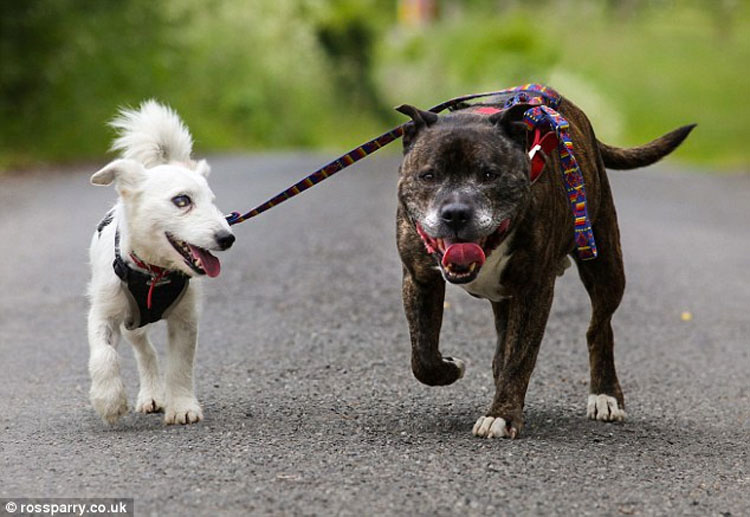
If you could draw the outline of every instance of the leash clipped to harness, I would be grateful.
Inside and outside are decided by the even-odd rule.
[[[574,155],[572,142],[568,134],[569,123],[555,110],[563,98],[554,90],[544,85],[532,83],[496,91],[466,95],[454,98],[432,107],[429,111],[439,113],[447,109],[461,109],[467,101],[490,97],[511,96],[504,101],[503,110],[522,103],[532,106],[524,114],[523,121],[533,134],[528,153],[531,162],[530,179],[532,184],[538,179],[546,163],[544,156],[557,147],[560,154],[562,172],[575,223],[575,240],[579,257],[583,260],[596,259],[597,251],[588,215],[583,176]],[[374,138],[321,167],[293,185],[262,204],[244,214],[235,211],[225,217],[230,225],[241,223],[266,211],[301,193],[356,162],[403,136],[405,123]],[[502,111],[495,108],[483,106],[476,109],[479,113],[490,114]]]
[[[569,135],[569,123],[557,112],[548,106],[540,105],[526,111],[523,120],[529,130],[540,131],[539,127],[546,124],[554,130],[544,137],[556,135],[554,141],[558,148],[563,178],[574,219],[575,240],[579,258],[586,261],[597,257],[597,249],[587,209],[585,186],[582,173],[573,152],[573,145]],[[539,146],[543,147],[540,142]]]
[[[590,260],[597,257],[597,249],[587,209],[586,195],[583,176],[574,154],[572,141],[569,135],[570,123],[555,110],[563,98],[552,90],[548,89],[547,93],[554,93],[545,97],[529,95],[536,90],[528,89],[517,93],[505,103],[505,110],[521,102],[533,106],[524,112],[523,121],[529,131],[535,131],[529,155],[532,162],[531,179],[532,183],[537,179],[544,165],[539,163],[538,150],[548,153],[556,146],[559,152],[562,174],[574,220],[575,241],[579,258],[583,260]]]

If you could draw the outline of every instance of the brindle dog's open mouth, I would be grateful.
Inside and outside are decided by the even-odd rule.
[[[207,275],[214,278],[220,274],[221,267],[219,259],[212,255],[208,250],[177,239],[166,232],[167,239],[174,248],[183,258],[185,263],[196,273],[200,275]]]
[[[458,239],[444,238],[433,238],[426,234],[422,227],[417,222],[416,229],[428,252],[436,257],[447,281],[456,284],[469,283],[475,279],[489,254],[502,243],[508,233],[511,221],[509,218],[502,221],[492,234],[475,242],[469,242]]]

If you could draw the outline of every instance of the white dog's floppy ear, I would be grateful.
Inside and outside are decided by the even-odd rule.
[[[203,159],[198,162],[197,163],[195,168],[196,172],[197,172],[206,178],[210,175],[211,169],[209,165],[205,159]]]
[[[126,159],[119,159],[110,163],[92,175],[90,180],[93,185],[100,185],[104,186],[111,185],[114,181],[119,191],[126,191],[135,188],[143,179],[145,171],[142,165],[134,160]]]

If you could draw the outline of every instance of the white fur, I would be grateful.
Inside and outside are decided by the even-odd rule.
[[[566,270],[572,266],[572,262],[568,256],[566,256],[558,263],[557,276],[563,276]]]
[[[191,160],[192,137],[184,125],[172,110],[153,101],[147,101],[137,111],[123,110],[112,125],[120,131],[114,147],[122,151],[123,159],[114,160],[91,177],[92,183],[100,185],[114,184],[120,198],[113,209],[113,221],[92,236],[90,251],[92,278],[88,289],[91,305],[88,321],[90,352],[89,368],[91,379],[90,399],[98,414],[107,422],[113,423],[128,410],[127,399],[120,375],[117,345],[122,333],[134,346],[140,379],[140,387],[135,410],[146,413],[165,410],[165,423],[192,423],[201,420],[202,412],[193,391],[193,361],[197,343],[199,300],[199,285],[195,279],[191,280],[185,294],[167,316],[168,340],[166,370],[162,376],[155,351],[148,337],[146,327],[130,331],[122,326],[127,315],[128,303],[123,286],[113,269],[115,232],[119,228],[121,256],[127,261],[131,251],[147,263],[195,276],[194,272],[166,239],[167,232],[177,239],[208,249],[218,250],[217,235],[231,233],[224,216],[214,204],[214,197],[206,180],[209,169],[205,161],[195,162]],[[171,200],[177,195],[188,195],[193,202],[188,209],[176,207]]]
[[[472,295],[492,301],[497,302],[505,298],[500,280],[502,273],[512,255],[508,253],[509,243],[513,237],[510,234],[499,246],[490,253],[476,278],[471,282],[458,285]],[[571,261],[567,256],[562,259],[558,265],[557,275],[562,276],[567,268],[571,267]]]
[[[459,370],[459,375],[458,379],[463,378],[466,368],[466,364],[462,359],[454,357],[450,358],[445,358],[444,356],[443,360],[447,362],[451,362],[456,365]]]
[[[501,275],[511,256],[508,252],[509,248],[509,243],[512,239],[512,235],[508,235],[504,241],[495,249],[490,253],[475,279],[468,283],[458,285],[470,294],[496,302],[504,298],[500,281]]]
[[[422,221],[422,225],[424,230],[430,235],[437,235],[437,229],[440,224],[440,219],[438,210],[435,208],[430,208]]]
[[[506,421],[502,418],[497,418],[489,416],[481,416],[476,422],[472,431],[473,435],[490,439],[497,437],[500,438],[514,438],[515,434],[513,430],[509,430]]]
[[[147,167],[152,167],[158,164],[172,161],[189,162],[192,151],[193,140],[188,130],[175,112],[168,107],[160,104],[154,100],[149,100],[142,103],[138,110],[121,109],[119,116],[110,122],[110,126],[118,130],[119,136],[113,143],[112,150],[120,151],[123,158],[136,160]]]
[[[603,421],[624,421],[626,416],[624,409],[620,409],[616,398],[603,394],[590,394],[587,403],[587,415],[589,419]]]

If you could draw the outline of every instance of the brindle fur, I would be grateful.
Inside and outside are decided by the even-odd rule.
[[[413,373],[420,382],[430,385],[448,385],[459,379],[464,371],[453,359],[440,355],[439,336],[442,321],[445,281],[433,257],[429,255],[414,226],[435,196],[448,196],[464,187],[477,169],[490,168],[500,174],[494,185],[480,187],[478,196],[486,198],[499,218],[512,214],[512,232],[508,241],[511,257],[498,281],[506,298],[492,304],[497,334],[497,347],[492,366],[497,391],[486,415],[504,419],[513,438],[522,430],[525,396],[550,311],[559,264],[569,255],[576,261],[579,275],[590,297],[593,310],[587,334],[590,369],[590,394],[610,394],[624,409],[624,399],[615,368],[611,319],[622,298],[625,282],[617,217],[605,167],[632,168],[653,163],[677,147],[694,126],[685,126],[641,147],[621,150],[598,142],[586,114],[565,98],[557,109],[570,123],[570,134],[585,183],[589,214],[598,249],[598,258],[581,262],[575,252],[573,218],[560,171],[558,152],[551,153],[540,179],[531,186],[528,177],[530,165],[525,146],[525,130],[519,133],[518,124],[523,107],[493,118],[461,111],[437,118],[406,105],[398,109],[412,117],[404,138],[404,159],[400,168],[397,242],[403,265],[403,302],[411,336]],[[438,172],[439,182],[427,185],[417,176],[427,168]]]

